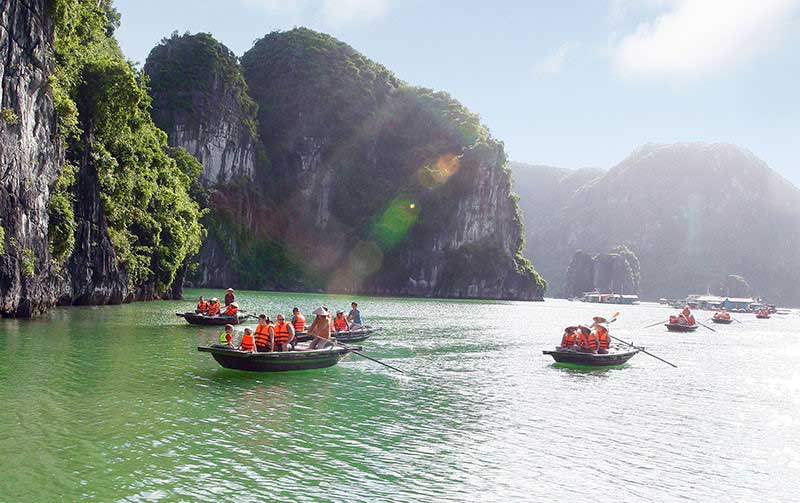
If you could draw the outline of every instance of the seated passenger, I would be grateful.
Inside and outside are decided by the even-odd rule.
[[[597,352],[599,354],[607,354],[610,344],[610,338],[609,333],[607,327],[604,323],[597,323],[595,326],[595,333],[597,340],[598,347]]]
[[[579,328],[579,332],[577,336],[576,343],[577,346],[580,351],[593,353],[597,351],[598,343],[596,334],[588,327],[581,325]]]
[[[223,314],[226,316],[236,316],[238,312],[239,308],[238,303],[234,302],[227,306]]]
[[[351,310],[348,315],[347,319],[350,324],[350,329],[355,330],[363,328],[363,323],[360,311],[356,302],[351,302]]]
[[[270,327],[270,332],[271,350],[277,352],[285,352],[290,350],[290,341],[294,339],[294,329],[292,325],[286,322],[284,317],[281,313],[276,316],[276,321],[275,325]]]
[[[260,314],[259,317],[258,323],[255,330],[255,341],[257,352],[261,353],[270,351],[269,341],[271,324],[269,318],[264,314]]]
[[[196,307],[196,311],[194,311],[198,314],[202,314],[204,315],[208,313],[209,305],[209,303],[205,300],[203,296],[200,296]]]
[[[293,325],[295,332],[301,332],[305,331],[306,319],[300,311],[298,307],[293,307],[293,315],[291,320],[291,324]]]
[[[331,327],[330,315],[326,308],[320,307],[313,311],[315,318],[311,325],[309,327],[307,333],[314,337],[309,345],[309,349],[324,349],[330,341]]]
[[[210,317],[219,316],[221,307],[218,298],[212,298],[209,304],[209,307],[207,315]]]
[[[255,352],[255,341],[252,330],[249,327],[244,329],[244,334],[243,334],[239,349],[242,351],[251,352]]]
[[[340,332],[349,330],[349,325],[347,320],[344,315],[344,311],[337,311],[336,316],[333,321],[333,328],[336,332]]]
[[[235,349],[232,341],[234,329],[233,325],[229,324],[225,326],[224,332],[220,334],[219,339],[219,344],[216,345],[216,347],[224,347],[230,349]]]
[[[572,326],[566,328],[562,337],[561,345],[559,347],[563,349],[573,348],[575,346],[576,338],[576,333],[577,327]]]

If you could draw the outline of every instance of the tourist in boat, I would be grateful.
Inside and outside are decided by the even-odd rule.
[[[225,310],[223,314],[225,316],[230,316],[232,317],[237,315],[239,308],[238,303],[234,302],[228,305],[227,305]]]
[[[607,354],[610,346],[610,338],[607,326],[604,320],[603,322],[595,322],[595,335],[597,342],[597,354]]]
[[[725,311],[724,307],[722,310],[714,314],[714,316],[713,316],[715,319],[730,320],[731,318],[729,313]]]
[[[350,327],[347,318],[345,318],[343,311],[339,310],[336,314],[336,316],[333,320],[333,329],[338,332],[348,331]]]
[[[226,306],[227,306],[235,302],[235,294],[234,289],[230,288],[227,289],[224,299],[225,305]]]
[[[283,314],[278,314],[276,317],[276,321],[275,325],[271,326],[269,330],[271,349],[272,351],[285,352],[290,350],[290,341],[294,340],[295,336],[294,328],[291,324],[286,322]]]
[[[306,319],[304,315],[301,312],[298,307],[293,307],[293,314],[291,319],[291,323],[293,327],[295,332],[301,332],[305,331]]]
[[[577,327],[573,326],[565,328],[560,347],[562,349],[572,349],[575,347],[576,339],[576,333]]]
[[[209,307],[209,302],[206,301],[203,296],[200,296],[196,308],[196,309],[195,313],[204,315],[208,313]]]
[[[224,332],[220,334],[219,339],[219,346],[223,346],[230,349],[235,349],[232,339],[233,339],[233,335],[234,329],[233,325],[229,324],[224,327]]]
[[[363,324],[360,311],[356,302],[351,302],[351,310],[348,315],[347,319],[350,324],[350,330],[357,330],[363,328]]]
[[[244,329],[244,334],[243,334],[239,349],[242,351],[251,352],[255,352],[256,350],[255,341],[252,329],[248,327]]]
[[[207,315],[210,317],[219,316],[221,308],[218,298],[211,298]]]
[[[685,306],[681,314],[678,318],[679,324],[692,326],[696,324],[695,319],[690,310],[689,306]]]
[[[579,350],[583,352],[596,353],[598,348],[597,334],[588,327],[581,325],[579,328],[580,332],[577,337],[576,344]]]
[[[257,352],[270,352],[270,347],[269,343],[270,339],[270,333],[271,324],[269,318],[264,314],[260,314],[259,317],[258,323],[255,330],[255,343]]]
[[[323,348],[329,343],[331,334],[331,324],[329,312],[323,307],[319,307],[313,311],[315,318],[311,325],[309,326],[307,331],[313,338],[309,345],[309,349]]]

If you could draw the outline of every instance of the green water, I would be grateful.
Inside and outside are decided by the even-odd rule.
[[[796,501],[800,490],[800,315],[776,316],[766,321],[742,315],[743,324],[713,327],[718,333],[667,334],[661,326],[641,331],[635,328],[666,318],[669,311],[657,306],[625,306],[612,334],[646,345],[650,351],[678,365],[676,370],[641,353],[620,369],[584,371],[557,368],[540,352],[557,344],[564,326],[608,311],[600,306],[562,301],[531,303],[359,298],[365,319],[385,329],[364,344],[367,353],[408,371],[404,376],[353,355],[330,369],[278,374],[251,374],[221,369],[208,354],[198,353],[195,346],[215,342],[219,329],[186,326],[173,312],[191,307],[191,302],[155,302],[120,306],[57,309],[41,321],[0,320],[0,501],[667,501],[685,499],[699,501]],[[237,296],[244,309],[276,314],[297,305],[307,312],[320,303],[346,309],[350,297],[242,292]]]

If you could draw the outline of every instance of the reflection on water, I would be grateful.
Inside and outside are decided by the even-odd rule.
[[[590,319],[601,306],[557,301],[542,303],[482,302],[361,298],[360,305],[369,321],[386,329],[364,343],[366,353],[407,371],[402,375],[353,355],[335,367],[307,372],[254,374],[223,369],[195,347],[215,341],[220,328],[190,327],[173,314],[192,303],[160,302],[123,306],[58,309],[40,321],[1,320],[0,327],[0,467],[0,501],[80,500],[314,501],[635,500],[795,501],[798,490],[800,386],[800,345],[783,344],[779,357],[764,359],[763,349],[800,330],[800,317],[793,315],[720,327],[718,333],[668,334],[661,327],[639,330],[669,313],[659,306],[625,306],[612,334],[635,342],[678,365],[676,370],[641,353],[620,368],[593,370],[562,369],[540,352],[557,344],[565,325]],[[238,298],[244,309],[272,314],[298,306],[307,311],[322,302],[335,309],[347,307],[350,297],[240,292]]]

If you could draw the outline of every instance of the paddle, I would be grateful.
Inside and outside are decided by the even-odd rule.
[[[367,359],[375,362],[396,371],[404,374],[405,372],[398,368],[392,366],[388,364],[366,355],[360,352],[355,350],[351,347],[334,340],[333,339],[333,343],[351,351],[356,354]]]
[[[639,350],[644,353],[661,361],[670,365],[675,368],[677,368],[677,366],[659,357],[648,352],[643,348],[637,347],[630,343],[610,335],[608,336],[617,341]]]
[[[642,328],[643,329],[650,328],[659,325],[664,324],[669,322],[669,320],[664,320]]]
[[[716,332],[716,330],[712,329],[712,328],[698,321],[697,324],[706,328],[712,331],[712,332]]]

